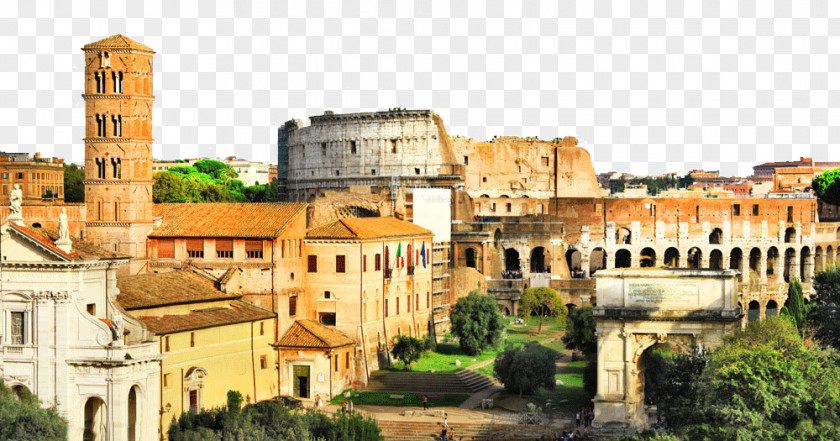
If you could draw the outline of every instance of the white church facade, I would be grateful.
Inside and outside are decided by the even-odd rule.
[[[116,274],[119,267],[130,259],[69,236],[65,214],[59,223],[59,230],[26,226],[12,200],[12,215],[0,228],[0,379],[17,394],[26,391],[36,394],[44,406],[56,405],[59,412],[68,422],[68,440],[123,441],[149,440],[158,438],[157,423],[160,406],[160,352],[150,333],[116,306],[113,300],[118,293]]]

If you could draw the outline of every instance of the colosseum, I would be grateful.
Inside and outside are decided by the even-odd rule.
[[[290,121],[284,126],[288,136],[289,174],[288,188],[293,199],[310,201],[316,207],[325,200],[335,201],[339,194],[352,193],[356,204],[360,199],[378,203],[379,214],[391,214],[387,210],[410,212],[412,188],[433,186],[452,189],[451,286],[455,297],[477,288],[495,295],[503,312],[515,315],[523,288],[546,286],[556,289],[570,306],[597,303],[593,274],[602,268],[653,267],[732,269],[739,270],[739,302],[748,321],[777,314],[786,299],[787,283],[794,278],[801,280],[807,295],[813,292],[811,285],[814,271],[840,260],[840,222],[836,219],[820,219],[817,200],[808,194],[778,194],[774,198],[668,197],[615,198],[602,195],[589,153],[572,136],[548,142],[532,138],[502,137],[486,142],[448,135],[439,116],[430,110],[410,111],[400,109],[382,112],[311,117],[312,127],[303,127],[299,121]]]

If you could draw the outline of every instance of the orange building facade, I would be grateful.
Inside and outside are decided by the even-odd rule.
[[[0,200],[8,200],[11,189],[17,184],[23,192],[23,204],[39,203],[43,201],[50,202],[63,202],[64,196],[64,173],[63,160],[58,158],[42,158],[38,152],[31,160],[27,154],[10,154],[0,152]]]

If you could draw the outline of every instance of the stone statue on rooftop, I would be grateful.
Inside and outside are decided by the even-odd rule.
[[[59,236],[58,240],[63,242],[64,241],[70,241],[69,234],[69,229],[68,220],[66,212],[66,208],[62,207],[62,211],[59,216],[59,221],[58,232]]]
[[[19,184],[14,184],[13,189],[11,190],[9,198],[10,202],[10,211],[9,220],[14,221],[21,223],[23,219],[22,216],[22,210],[21,206],[22,202],[22,191]]]

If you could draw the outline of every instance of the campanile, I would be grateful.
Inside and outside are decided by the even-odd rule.
[[[135,257],[130,264],[121,268],[124,272],[137,273],[146,261],[146,246],[147,236],[152,227],[152,109],[154,98],[152,94],[153,60],[154,51],[148,47],[121,35],[116,35],[86,45],[82,48],[85,58],[85,85],[83,97],[85,101],[85,191],[87,239],[106,249]]]

